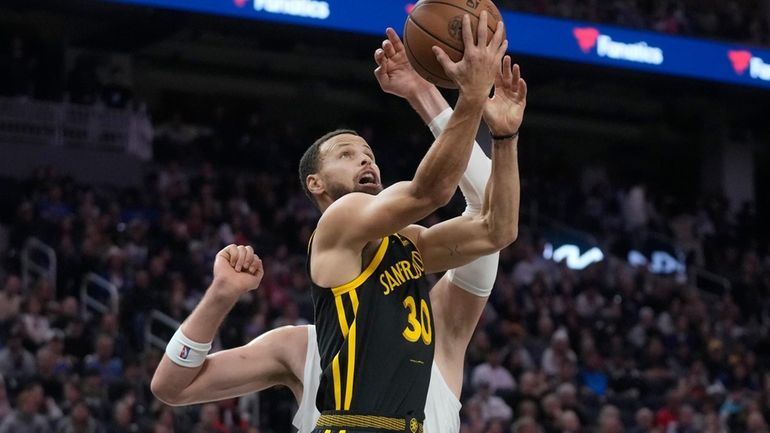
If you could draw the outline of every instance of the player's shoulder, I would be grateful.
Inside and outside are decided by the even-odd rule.
[[[375,196],[358,192],[353,192],[347,194],[333,202],[322,214],[318,222],[316,233],[316,239],[325,235],[334,233],[344,226],[355,222],[359,210],[373,200]]]

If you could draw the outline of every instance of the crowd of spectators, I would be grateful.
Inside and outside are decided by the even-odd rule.
[[[678,0],[655,1],[649,0],[534,0],[498,0],[497,4],[503,8],[526,12],[584,21],[603,23],[673,34],[725,40],[767,46],[770,42],[770,12],[766,2],[751,0],[710,1]]]
[[[295,125],[276,124],[255,112],[237,129],[218,108],[207,125],[191,125],[178,114],[155,126],[154,171],[143,184],[131,188],[85,185],[46,166],[25,179],[0,179],[0,433],[33,432],[175,432],[287,432],[296,405],[287,389],[189,408],[170,408],[153,398],[148,384],[163,352],[145,337],[146,324],[155,309],[180,322],[189,314],[210,283],[213,258],[228,243],[251,244],[263,258],[266,273],[260,288],[243,297],[223,325],[214,350],[239,346],[277,326],[306,324],[314,320],[303,251],[319,214],[300,189],[295,174],[299,154],[313,138]],[[770,255],[767,232],[751,203],[735,205],[720,197],[673,197],[658,188],[610,178],[603,169],[592,168],[562,181],[525,178],[522,206],[538,209],[539,219],[524,217],[519,241],[502,253],[496,286],[468,350],[461,413],[464,433],[675,433],[770,432]],[[499,1],[503,7],[626,26],[768,44],[766,19],[741,2],[653,2],[545,1],[526,2]],[[105,79],[95,76],[95,58],[83,56],[59,85],[45,74],[46,53],[36,53],[19,38],[12,38],[0,58],[0,94],[27,97],[61,94],[73,102],[126,108],[134,99],[120,69],[109,69]],[[544,216],[569,223],[609,254],[603,260],[579,270],[543,258],[552,229]],[[680,273],[662,275],[625,261],[629,248],[641,249],[652,239],[665,239],[666,247],[690,268],[703,268],[725,277],[727,284],[713,290]],[[55,276],[24,279],[20,257],[27,241],[34,236],[56,251],[57,269]],[[120,294],[119,310],[100,313],[82,304],[80,285],[91,272],[110,282]],[[384,180],[408,177],[422,136],[417,131],[400,131]],[[390,143],[392,131],[376,125],[360,130],[369,141]],[[460,201],[425,221],[428,225],[462,210]],[[163,339],[173,330],[152,328]]]
[[[148,384],[162,351],[145,340],[145,324],[154,309],[180,321],[192,310],[210,282],[214,254],[227,243],[252,244],[264,260],[266,271],[261,287],[243,298],[228,317],[216,342],[217,349],[242,345],[270,328],[313,321],[303,250],[319,214],[298,186],[292,157],[310,137],[286,134],[284,125],[258,128],[259,115],[251,116],[256,127],[229,133],[233,142],[263,151],[256,158],[232,158],[232,152],[216,153],[217,125],[192,129],[205,134],[160,134],[157,169],[140,187],[126,188],[84,185],[44,167],[28,178],[3,180],[2,255],[0,306],[0,432],[33,431],[230,432],[287,431],[295,405],[287,390],[188,408],[170,408],[153,399]],[[464,432],[720,432],[733,431],[766,432],[770,414],[769,331],[770,255],[750,205],[735,213],[721,200],[697,200],[690,208],[641,186],[617,187],[599,170],[586,170],[581,179],[557,187],[526,178],[523,205],[536,202],[541,211],[592,234],[599,246],[640,242],[650,233],[661,232],[672,238],[672,248],[686,251],[688,265],[707,267],[729,278],[733,290],[707,291],[680,275],[658,275],[612,255],[580,271],[543,258],[547,228],[525,218],[519,241],[502,253],[496,287],[468,351],[462,414]],[[55,248],[59,267],[55,279],[35,278],[24,288],[20,265],[21,250],[31,236]],[[78,291],[85,275],[92,271],[116,286],[121,299],[119,312],[85,312]],[[441,215],[460,213],[459,201]],[[384,138],[367,129],[368,138],[376,143]],[[396,163],[395,176],[409,175]],[[172,330],[153,329],[164,339]],[[177,121],[176,131],[192,128]]]

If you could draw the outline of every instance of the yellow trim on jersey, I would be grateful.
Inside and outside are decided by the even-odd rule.
[[[357,294],[356,290],[351,290],[353,291],[348,292],[350,296],[353,309],[353,313],[354,321],[357,314],[358,305],[359,305]]]
[[[374,257],[365,270],[361,272],[358,277],[348,283],[340,286],[334,287],[331,289],[334,295],[337,296],[344,294],[358,287],[367,279],[371,276],[379,265],[383,258],[387,249],[389,242],[389,237],[385,236],[382,240],[378,249]]]
[[[351,400],[352,402],[354,380],[356,340],[356,323],[354,318],[354,321],[350,328],[349,338],[347,339],[348,343],[348,356],[347,365],[346,386],[345,397],[344,410],[350,410]]]
[[[341,390],[340,366],[339,359],[339,353],[333,358],[332,367],[334,387],[335,406],[335,410],[341,410],[342,405]]]
[[[362,415],[346,415],[338,414],[332,415],[326,414],[322,414],[317,421],[316,427],[341,427],[347,429],[359,428],[398,431],[404,432],[407,428],[406,418],[393,418],[380,416]],[[409,431],[416,433],[423,433],[423,423],[412,418],[409,423]]]
[[[316,232],[316,230],[314,230],[311,234],[308,241],[307,248],[307,253],[309,256],[310,252],[313,238]]]
[[[341,296],[335,296],[335,301],[338,318],[339,323],[343,338],[346,339],[349,331],[349,328],[345,314],[344,307]]]

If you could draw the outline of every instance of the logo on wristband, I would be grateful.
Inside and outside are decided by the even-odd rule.
[[[182,359],[188,359],[188,358],[191,348],[185,345],[182,345],[182,348],[180,353],[179,356]]]

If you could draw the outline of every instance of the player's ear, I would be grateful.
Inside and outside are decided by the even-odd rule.
[[[322,194],[325,190],[325,186],[323,180],[320,175],[316,174],[312,174],[307,176],[306,183],[308,190],[311,194],[315,195]]]

